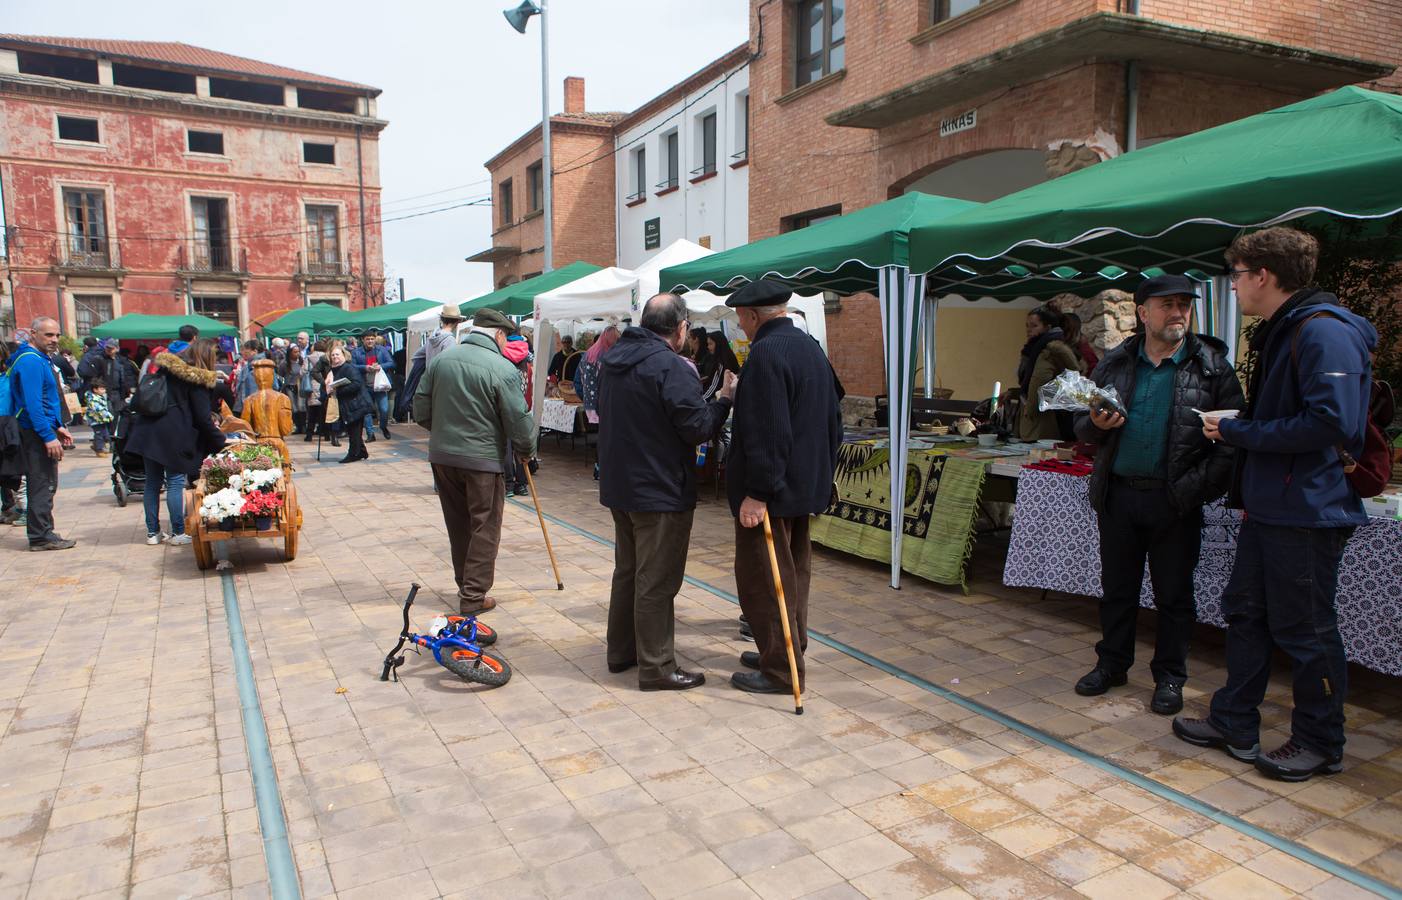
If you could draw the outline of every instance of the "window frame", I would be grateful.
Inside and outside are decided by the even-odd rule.
[[[63,212],[65,258],[90,264],[94,261],[99,261],[108,266],[112,258],[107,219],[107,192],[101,188],[60,186],[60,200]],[[72,214],[75,210],[81,213],[77,220]],[[72,198],[78,198],[76,205],[72,202]]]
[[[67,144],[90,146],[103,146],[101,119],[96,116],[84,116],[55,113],[55,140]],[[91,123],[95,136],[92,140],[75,137],[64,137],[63,132],[64,121],[79,123]]]
[[[989,2],[989,0],[976,0],[971,8],[956,14],[951,14],[949,10],[954,0],[930,0],[931,16],[930,25],[936,25],[955,20],[976,11],[982,6]]]
[[[659,172],[666,176],[654,186],[659,195],[678,189],[680,182],[680,137],[679,130],[675,128],[665,134],[660,139],[662,162],[665,168]]]
[[[648,192],[646,161],[646,146],[642,145],[632,150],[629,154],[630,177],[629,182],[634,191],[625,196],[625,204],[645,199]]]
[[[329,266],[333,268],[331,274],[341,274],[340,208],[331,204],[306,202],[304,206],[304,214],[307,224],[307,271],[313,271],[319,274],[324,274]],[[325,226],[328,219],[332,227],[330,236],[332,244],[328,260]]]
[[[719,135],[717,110],[713,109],[705,113],[697,118],[700,165],[690,173],[693,177],[713,174],[717,171],[718,159],[718,149],[717,144]]]
[[[88,336],[92,328],[110,321],[116,316],[116,302],[112,293],[74,293],[71,295],[74,309],[74,319],[75,337],[81,339]],[[83,311],[94,312],[93,308],[90,304],[94,301],[105,301],[107,308],[107,318],[97,321],[93,315],[84,316]]]
[[[224,140],[224,133],[220,131],[207,131],[186,127],[186,152],[194,155],[225,157]],[[193,149],[191,138],[195,134],[206,136],[218,137],[219,151],[198,150]]]
[[[514,184],[512,178],[507,178],[498,183],[499,227],[508,227],[514,223]]]
[[[334,167],[338,166],[335,140],[329,142],[321,141],[314,141],[302,139],[301,165],[310,165]],[[329,147],[331,151],[331,162],[326,162],[308,159],[308,147]]]
[[[527,166],[526,171],[527,215],[543,211],[544,201],[543,160],[539,160]]]
[[[800,0],[795,4],[794,87],[798,88],[816,82],[845,68],[846,0]],[[817,48],[807,46],[812,30],[807,25],[811,11],[816,8],[821,10],[822,24],[822,46]],[[832,34],[834,4],[841,6],[843,21],[842,37],[834,41]],[[810,78],[807,74],[809,65],[816,60],[820,60],[819,72]],[[841,48],[842,63],[836,66],[832,64],[833,50]]]
[[[749,157],[750,117],[750,95],[748,89],[737,96],[735,104],[736,108],[734,128],[736,152],[732,153],[730,157],[733,166],[748,161]]]

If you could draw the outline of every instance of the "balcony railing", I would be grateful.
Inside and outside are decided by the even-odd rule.
[[[676,177],[670,177],[655,184],[655,191],[659,194],[667,192],[678,188],[680,180]]]
[[[71,236],[60,239],[60,267],[68,269],[108,270],[120,268],[120,261],[117,243],[105,237],[90,237],[76,238]]]
[[[304,279],[349,279],[354,276],[349,256],[339,258],[326,253],[309,253],[298,251],[297,277]]]
[[[218,244],[203,242],[197,242],[187,249],[184,245],[179,248],[178,270],[198,274],[247,274],[247,251],[227,244]]]

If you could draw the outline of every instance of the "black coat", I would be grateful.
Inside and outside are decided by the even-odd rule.
[[[736,395],[732,442],[727,463],[727,492],[732,514],[737,515],[746,496],[766,502],[771,517],[796,517],[821,513],[830,503],[837,456],[843,432],[839,402],[843,394],[831,366],[817,341],[797,329],[788,317],[778,317],[760,327],[741,372]]]
[[[728,400],[703,401],[697,373],[658,335],[638,327],[628,327],[613,348],[603,354],[598,398],[599,430],[600,503],[622,512],[675,512],[693,509],[696,499],[695,448],[718,434],[732,407]]]
[[[1234,452],[1227,444],[1210,442],[1203,434],[1201,418],[1193,410],[1243,409],[1245,402],[1241,385],[1226,355],[1226,345],[1216,338],[1188,333],[1187,356],[1177,370],[1165,459],[1171,503],[1181,516],[1225,494],[1230,483]],[[1091,504],[1099,513],[1104,509],[1121,430],[1102,431],[1094,425],[1087,413],[1075,413],[1075,429],[1079,440],[1100,444],[1089,486]],[[1133,399],[1142,336],[1134,335],[1106,354],[1090,377],[1099,386],[1113,385],[1127,406]]]
[[[373,405],[361,374],[354,364],[348,361],[338,367],[330,368],[334,380],[348,379],[350,383],[338,388],[336,393],[340,409],[340,420],[343,425],[359,425],[363,419],[373,411]]]
[[[217,373],[191,366],[173,354],[163,353],[157,357],[157,373],[163,373],[167,381],[168,407],[164,415],[152,418],[133,412],[129,439],[124,449],[159,463],[170,472],[183,474],[192,479],[197,477],[203,458],[225,446],[225,436],[213,425],[210,407],[210,391],[217,378]]]

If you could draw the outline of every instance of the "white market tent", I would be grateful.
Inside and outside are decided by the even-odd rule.
[[[542,415],[547,374],[556,332],[572,334],[580,324],[593,321],[602,323],[599,328],[621,324],[623,319],[636,317],[647,299],[659,292],[660,273],[665,268],[699,259],[716,252],[684,239],[678,239],[633,270],[614,267],[604,268],[537,296],[534,305],[535,341],[535,363],[533,408],[537,423]],[[684,294],[693,323],[716,326],[724,319],[734,320],[734,313],[725,304],[725,296],[695,289]],[[792,295],[789,307],[804,313],[811,334],[827,350],[822,297],[807,298]]]

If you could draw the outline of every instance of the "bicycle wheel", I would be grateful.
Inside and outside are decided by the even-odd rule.
[[[493,644],[497,641],[498,635],[494,630],[479,619],[476,624],[477,630],[475,643],[480,646],[488,646]],[[448,619],[450,626],[462,621],[464,617],[458,616],[449,616]],[[466,633],[462,636],[466,639]]]
[[[463,679],[491,686],[502,686],[511,678],[511,670],[505,660],[483,653],[479,655],[471,651],[459,648],[444,648],[441,663],[446,668]]]

